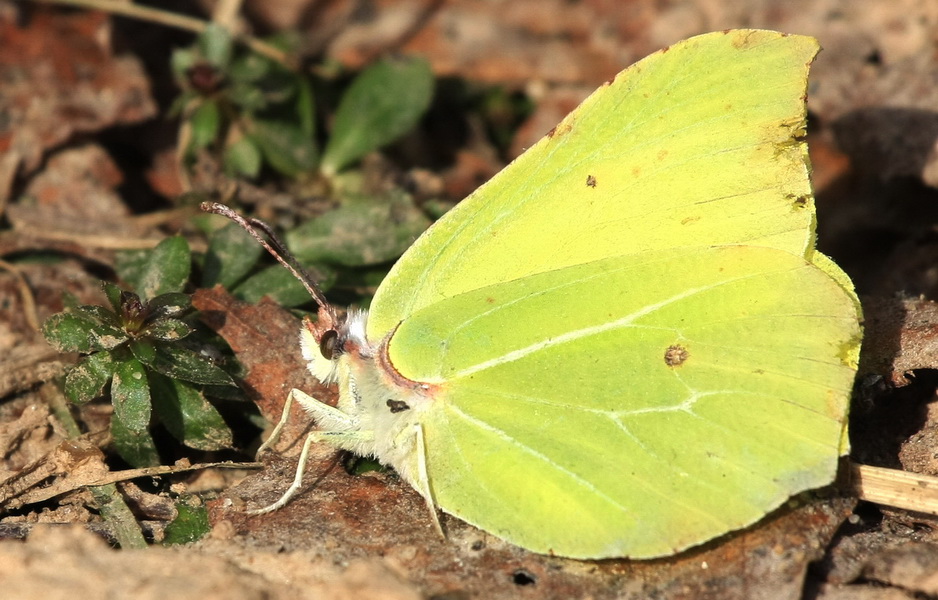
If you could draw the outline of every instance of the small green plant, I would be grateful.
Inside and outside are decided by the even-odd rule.
[[[167,525],[164,531],[164,538],[162,544],[167,545],[178,545],[187,544],[199,540],[211,531],[207,508],[201,504],[192,505],[181,499],[176,503],[177,517]]]
[[[190,309],[189,296],[179,291],[188,279],[191,259],[186,241],[179,237],[166,239],[131,268],[124,265],[147,300],[109,283],[102,284],[110,308],[94,305],[72,305],[64,312],[53,315],[43,323],[43,334],[52,346],[62,352],[77,352],[84,356],[66,373],[63,390],[71,402],[82,404],[109,393],[114,409],[111,426],[115,449],[130,464],[137,467],[159,464],[159,456],[150,430],[155,416],[172,435],[185,445],[202,450],[216,450],[231,447],[232,434],[219,413],[204,395],[205,386],[233,386],[233,381],[227,373],[189,345],[196,327],[186,320]]]
[[[174,111],[181,114],[190,131],[187,151],[191,154],[208,147],[220,152],[225,169],[231,174],[256,177],[265,163],[282,174],[292,177],[319,173],[329,178],[356,162],[366,154],[391,142],[412,129],[429,105],[433,90],[433,77],[427,61],[418,58],[381,60],[362,72],[341,98],[328,141],[321,153],[317,142],[316,115],[312,83],[308,78],[250,50],[233,44],[230,34],[222,27],[211,25],[199,37],[194,47],[176,50],[172,57],[172,68],[182,92],[174,104]]]
[[[340,277],[348,288],[368,287],[360,281],[380,279],[388,262],[400,255],[431,222],[405,191],[388,186],[373,186],[353,167],[362,157],[390,143],[412,130],[428,107],[434,91],[434,77],[427,61],[419,58],[390,58],[378,61],[356,76],[340,95],[333,82],[312,79],[235,43],[225,29],[211,24],[192,47],[173,52],[172,67],[182,91],[175,104],[189,133],[184,137],[189,156],[204,149],[217,153],[228,174],[257,177],[263,165],[292,178],[321,183],[312,188],[326,196],[332,206],[326,213],[286,233],[286,243],[300,261],[314,270],[320,285],[326,289]],[[221,284],[243,300],[256,301],[266,294],[285,306],[296,306],[310,301],[304,289],[283,270],[273,266],[257,271],[255,247],[234,231],[213,232],[201,286]],[[317,98],[339,98],[334,111],[315,107],[313,89]],[[321,133],[317,124],[321,119],[332,123],[327,136]]]

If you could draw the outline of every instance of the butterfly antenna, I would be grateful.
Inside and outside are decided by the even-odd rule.
[[[260,243],[275,259],[292,273],[302,284],[320,308],[320,315],[324,310],[330,321],[328,326],[332,327],[337,321],[334,307],[329,303],[313,277],[309,273],[296,259],[268,224],[258,219],[250,218],[245,218],[226,205],[215,202],[203,202],[200,206],[201,210],[226,217],[239,225]],[[263,232],[267,238],[259,234],[258,230]]]

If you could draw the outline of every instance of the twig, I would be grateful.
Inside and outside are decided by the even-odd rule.
[[[110,486],[118,482],[127,481],[143,477],[151,477],[212,468],[235,468],[248,469],[261,468],[263,463],[251,462],[216,462],[190,465],[174,465],[150,467],[111,472],[95,477],[91,477],[76,470],[50,485],[46,487],[38,488],[34,487],[26,491],[20,491],[17,498],[6,501],[6,508],[17,508],[24,505],[43,502],[72,491],[87,487],[91,489]],[[40,481],[56,473],[41,472],[31,479]]]
[[[100,511],[101,515],[111,528],[121,547],[125,549],[134,548],[144,548],[148,545],[135,518],[114,483],[110,483],[102,486],[94,486],[89,488]],[[67,431],[70,438],[78,438],[81,434],[80,429],[71,414],[64,396],[55,384],[47,383],[40,388],[40,393],[43,398],[50,406],[54,414]]]
[[[40,326],[37,309],[32,292],[25,278],[20,270],[15,266],[1,259],[0,260],[0,269],[6,270],[16,279],[23,306],[23,312],[28,325],[36,332],[40,331]]]
[[[57,4],[104,11],[108,13],[141,20],[189,31],[199,34],[205,31],[209,23],[203,20],[155,8],[137,5],[132,3],[119,0],[32,0],[38,3]],[[297,61],[286,53],[263,41],[250,35],[238,34],[232,34],[234,39],[259,54],[276,61],[292,70],[296,70]]]
[[[150,249],[159,244],[165,238],[134,238],[104,235],[88,234],[51,230],[41,230],[30,225],[14,224],[14,228],[19,235],[28,236],[39,239],[66,242],[72,242],[87,247],[113,250]]]
[[[898,470],[851,463],[849,469],[850,481],[847,487],[860,499],[882,505],[938,516],[938,477]]]
[[[243,3],[242,0],[218,0],[212,10],[211,21],[234,32],[238,16],[240,12]]]

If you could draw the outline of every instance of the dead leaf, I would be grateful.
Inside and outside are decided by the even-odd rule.
[[[448,516],[442,521],[448,537],[442,541],[435,532],[421,496],[392,473],[352,476],[315,457],[308,466],[305,489],[282,509],[266,515],[250,516],[243,511],[248,502],[261,506],[276,500],[293,479],[295,460],[274,460],[262,473],[248,478],[209,506],[213,525],[237,532],[234,542],[313,553],[322,559],[343,562],[378,554],[394,561],[428,595],[449,591],[487,599],[513,598],[528,588],[540,598],[674,598],[800,599],[808,565],[822,556],[826,545],[854,505],[856,500],[835,498],[810,501],[795,509],[783,508],[752,527],[671,558],[648,561],[609,560],[581,561],[532,554]]]
[[[870,560],[863,572],[866,578],[902,588],[913,593],[931,596],[938,595],[938,544],[913,542],[881,552]]]
[[[77,133],[92,132],[118,124],[137,123],[156,115],[156,106],[150,95],[149,82],[139,61],[133,56],[114,57],[108,46],[109,19],[102,13],[80,11],[68,14],[44,9],[34,10],[24,27],[7,11],[0,20],[0,76],[4,83],[0,92],[0,110],[5,116],[0,127],[0,149],[14,152],[21,158],[23,171],[29,173],[38,167],[45,152],[60,145]]]
[[[916,369],[933,369],[938,367],[938,303],[924,299],[911,299],[871,297],[863,299],[864,317],[864,338],[860,369],[860,375],[874,373],[880,375],[895,386],[908,385],[907,374]]]
[[[322,401],[335,403],[335,392],[321,385],[308,371],[300,353],[299,336],[301,321],[273,302],[265,300],[255,306],[236,300],[220,287],[212,289],[198,289],[193,297],[193,306],[199,310],[201,320],[226,340],[246,370],[242,386],[270,423],[278,423],[287,396],[292,389],[298,388]],[[311,421],[299,405],[294,404],[291,415],[275,449],[281,452],[298,453]]]
[[[84,487],[106,476],[110,470],[104,462],[104,454],[95,443],[85,439],[63,441],[50,453],[16,471],[9,477],[0,482],[0,505],[7,511],[16,509],[27,504],[43,501],[69,491]],[[53,481],[47,485],[43,485],[50,477]]]

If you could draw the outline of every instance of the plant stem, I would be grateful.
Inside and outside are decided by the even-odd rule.
[[[99,486],[93,486],[89,487],[102,517],[109,526],[118,542],[123,549],[148,547],[146,541],[134,516],[125,502],[116,485],[112,483]],[[80,428],[72,416],[66,400],[56,384],[50,382],[42,386],[40,393],[43,398],[49,405],[53,414],[62,425],[68,434],[69,438],[78,438],[81,434]]]
[[[155,8],[137,5],[132,3],[119,0],[32,0],[38,3],[55,4],[73,6],[83,8],[99,10],[113,14],[160,24],[200,34],[207,28],[208,22],[203,20]],[[232,34],[234,39],[259,54],[276,61],[293,71],[296,67],[296,61],[287,54],[271,45],[253,36]]]

